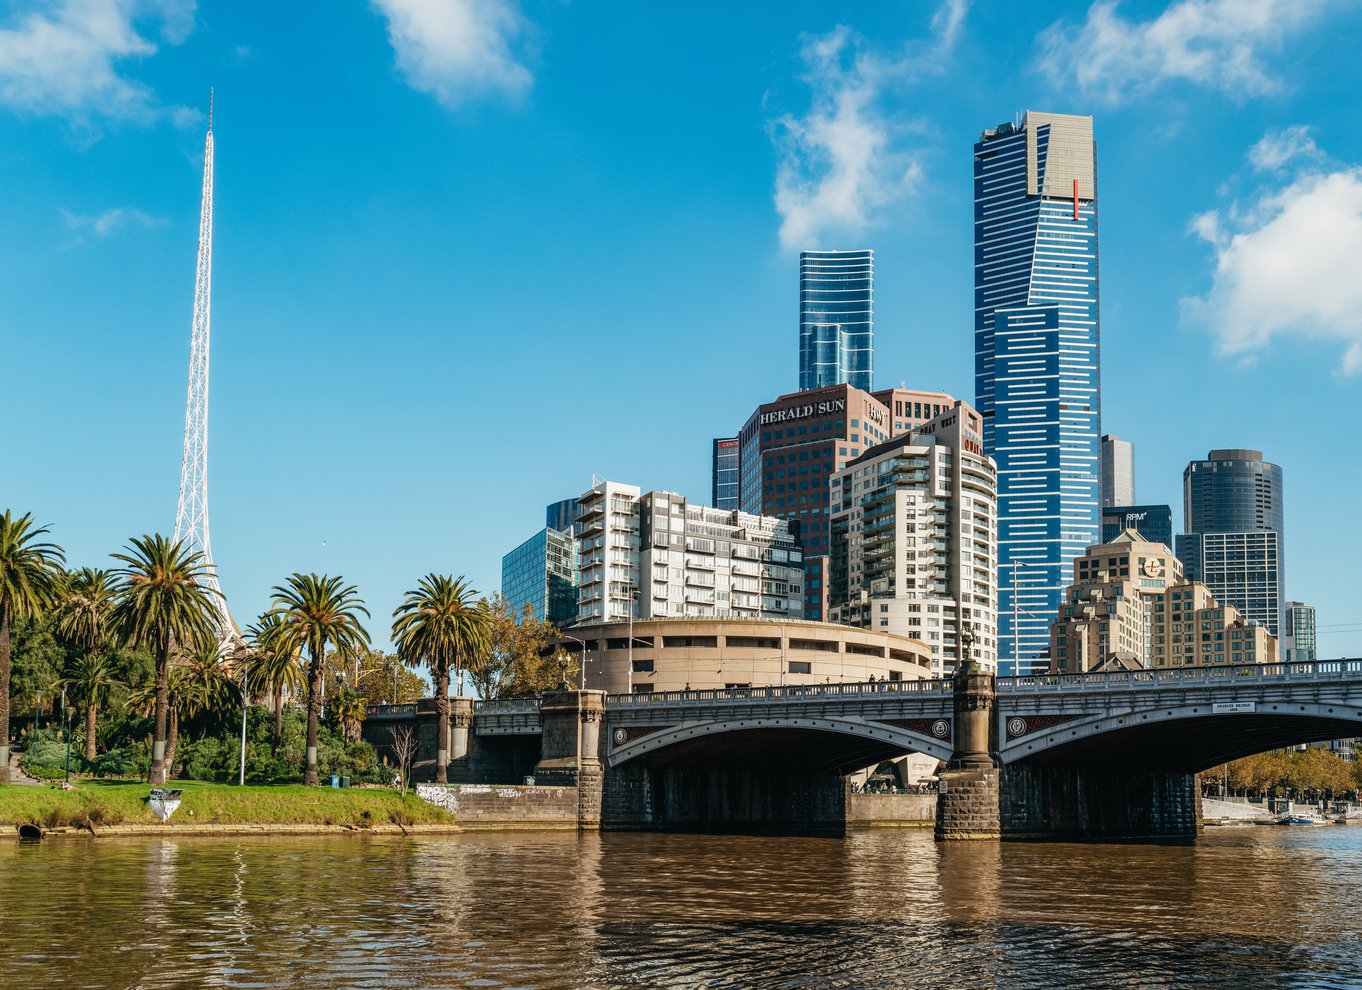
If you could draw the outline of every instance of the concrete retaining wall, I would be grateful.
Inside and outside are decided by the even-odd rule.
[[[935,822],[937,802],[937,794],[876,794],[857,793],[846,796],[846,827],[851,828],[892,827],[913,827],[932,828]]]

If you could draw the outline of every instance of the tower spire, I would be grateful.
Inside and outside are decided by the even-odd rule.
[[[208,508],[208,416],[214,142],[212,130],[212,93],[210,89],[209,127],[205,139],[204,167],[193,314],[191,326],[191,347],[182,464],[174,539],[184,541],[189,550],[201,552],[208,571],[203,583],[212,590],[217,610],[220,636],[225,643],[239,636],[221,592],[212,556]]]

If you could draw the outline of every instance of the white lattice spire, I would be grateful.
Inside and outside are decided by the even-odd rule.
[[[218,605],[220,630],[224,643],[236,639],[240,634],[230,615],[217,578],[211,547],[208,504],[208,421],[213,183],[214,145],[212,127],[212,96],[210,91],[209,124],[205,142],[204,167],[192,330],[182,467],[174,539],[185,541],[189,549],[200,551],[210,572],[204,583],[217,593],[214,598]]]

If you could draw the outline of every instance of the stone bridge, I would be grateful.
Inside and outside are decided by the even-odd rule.
[[[1325,662],[1000,678],[974,671],[955,679],[769,687],[627,695],[569,691],[534,699],[493,702],[459,701],[454,720],[465,741],[450,771],[476,781],[515,780],[519,774],[566,778],[585,768],[601,788],[601,809],[586,811],[605,827],[699,827],[709,824],[825,825],[836,820],[847,773],[911,751],[948,761],[937,831],[945,837],[996,836],[1184,835],[1196,831],[1200,818],[1196,773],[1234,758],[1294,744],[1362,734],[1362,659]]]

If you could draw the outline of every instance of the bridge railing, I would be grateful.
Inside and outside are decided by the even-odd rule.
[[[405,704],[383,704],[366,706],[366,718],[401,718],[415,715],[417,711],[417,706],[414,702]]]
[[[1094,673],[1030,675],[998,678],[999,692],[1114,690],[1158,686],[1224,685],[1245,682],[1319,681],[1352,679],[1362,679],[1362,660],[1347,659],[1299,663],[1284,663],[1189,667]]]
[[[804,700],[823,697],[829,698],[938,695],[951,693],[952,685],[950,679],[922,679],[916,680],[772,686],[733,687],[721,689],[670,691],[607,695],[607,706],[624,708],[650,706],[660,704],[687,704],[706,705],[720,703],[749,703],[754,700]]]
[[[537,696],[536,697],[519,698],[488,700],[480,700],[474,703],[476,713],[500,714],[537,713],[540,709],[540,700]]]

